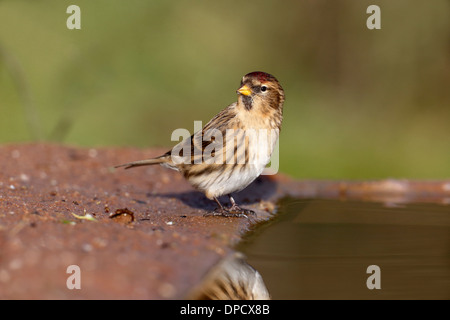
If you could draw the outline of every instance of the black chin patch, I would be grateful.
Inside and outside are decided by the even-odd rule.
[[[242,96],[243,102],[245,107],[248,111],[252,109],[252,97],[250,96]]]

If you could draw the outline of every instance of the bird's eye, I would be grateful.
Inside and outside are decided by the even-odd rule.
[[[267,90],[267,86],[263,86],[265,85],[261,86],[261,91],[264,92]]]

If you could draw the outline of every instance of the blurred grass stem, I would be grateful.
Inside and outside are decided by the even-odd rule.
[[[42,140],[42,132],[38,114],[34,103],[31,94],[26,78],[25,73],[17,59],[7,51],[5,47],[0,42],[0,60],[5,66],[7,71],[10,75],[19,96],[25,115],[28,129],[32,140],[38,141]]]

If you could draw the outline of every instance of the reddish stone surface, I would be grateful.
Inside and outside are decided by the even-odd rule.
[[[120,299],[171,299],[184,297],[211,267],[231,251],[230,247],[256,220],[268,218],[269,214],[263,210],[259,210],[258,219],[249,219],[214,217],[203,217],[205,213],[215,208],[215,204],[193,189],[177,172],[158,166],[154,166],[125,170],[111,168],[116,164],[160,155],[163,150],[113,149],[86,149],[45,144],[0,146],[0,299],[68,299],[77,298]],[[258,182],[237,200],[257,210],[260,205],[259,201],[264,193],[271,194],[273,183],[267,179]],[[78,265],[81,270],[81,290],[69,290],[65,282],[71,274],[65,273],[69,265]],[[73,214],[80,216],[91,214],[96,222],[77,218]],[[109,215],[126,208],[130,214],[118,214],[113,220]]]
[[[141,150],[129,148],[81,148],[47,144],[0,145],[0,299],[179,299],[185,297],[211,268],[232,251],[232,247],[256,222],[269,219],[276,200],[288,195],[299,197],[351,198],[382,201],[429,201],[448,202],[450,198],[450,181],[434,181],[418,182],[402,180],[392,180],[365,182],[325,181],[295,181],[283,175],[261,177],[235,197],[239,204],[257,211],[257,217],[249,219],[214,217],[204,217],[204,214],[214,209],[216,204],[193,189],[177,172],[158,166],[151,166],[127,170],[111,168],[116,164],[157,156],[167,150]],[[69,265],[78,265],[81,271],[81,289],[67,289],[66,282],[70,274],[66,272]],[[87,214],[91,215],[96,221],[79,219]]]

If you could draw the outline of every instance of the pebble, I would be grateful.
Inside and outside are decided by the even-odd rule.
[[[95,149],[89,149],[88,153],[89,157],[94,158],[96,158],[98,154],[98,151]]]
[[[164,298],[170,299],[171,298],[175,296],[176,291],[175,287],[171,284],[167,282],[165,282],[161,284],[158,289],[158,293]]]

